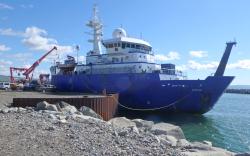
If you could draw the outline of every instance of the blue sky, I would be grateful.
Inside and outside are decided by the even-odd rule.
[[[45,72],[49,72],[49,67],[53,62],[54,58],[58,58],[62,59],[67,54],[76,55],[73,46],[77,44],[81,46],[80,54],[82,62],[86,53],[93,48],[91,44],[86,41],[91,37],[85,33],[91,31],[85,25],[92,14],[93,3],[98,5],[100,17],[104,25],[104,39],[109,39],[114,29],[121,26],[125,29],[130,36],[139,38],[141,37],[152,45],[159,63],[170,62],[176,64],[178,68],[184,70],[190,79],[204,78],[214,72],[225,48],[225,42],[236,39],[239,44],[233,49],[225,75],[232,75],[237,77],[232,84],[250,84],[250,57],[249,53],[250,49],[250,9],[249,11],[250,1],[246,0],[209,0],[205,1],[191,0],[123,0],[98,0],[92,1],[88,0],[76,0],[72,1],[50,0],[37,1],[25,0],[12,1],[0,0],[0,74],[9,74],[8,67],[13,66],[21,67],[30,65],[47,51],[54,45],[59,46],[59,51],[54,53],[39,66],[35,73]]]

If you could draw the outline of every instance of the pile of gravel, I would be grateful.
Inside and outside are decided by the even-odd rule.
[[[73,116],[69,116],[65,123],[63,120],[51,118],[51,114],[46,111],[35,111],[31,109],[25,110],[21,110],[17,109],[16,111],[10,111],[7,113],[0,113],[0,151],[1,155],[181,155],[178,149],[158,142],[154,135],[150,135],[146,133],[141,133],[139,134],[133,131],[129,131],[126,135],[123,133],[117,132],[113,126],[101,120],[92,118],[85,119]]]
[[[155,124],[151,121],[147,121],[139,119],[131,120],[123,117],[111,119],[107,122],[102,120],[100,116],[88,108],[84,107],[78,110],[75,107],[63,102],[58,103],[53,105],[46,102],[37,103],[37,108],[7,108],[0,110],[0,151],[1,155],[172,155],[176,156],[187,155],[198,155],[196,156],[213,155],[223,156],[236,155],[233,153],[219,148],[213,147],[211,142],[206,141],[202,142],[191,142],[187,141],[180,127],[166,123],[159,123]]]

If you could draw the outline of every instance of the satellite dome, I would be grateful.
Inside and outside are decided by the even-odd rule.
[[[118,28],[114,30],[112,36],[114,37],[112,38],[117,38],[126,37],[127,36],[126,31],[122,28]]]

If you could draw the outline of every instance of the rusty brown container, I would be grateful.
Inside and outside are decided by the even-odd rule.
[[[111,120],[109,119],[113,118],[116,113],[118,107],[118,103],[119,95],[117,94],[109,94],[107,95],[97,95],[91,96],[87,95],[81,96],[56,97],[58,96],[52,97],[45,97],[39,98],[41,97],[29,98],[13,98],[13,102],[12,106],[15,107],[36,107],[36,104],[43,101],[47,101],[49,103],[54,104],[61,101],[64,101],[74,106],[79,109],[82,106],[86,106],[92,109],[98,114],[106,121]]]

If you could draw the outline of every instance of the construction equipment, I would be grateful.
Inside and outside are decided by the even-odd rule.
[[[35,61],[31,67],[27,68],[22,68],[10,67],[10,79],[11,83],[15,83],[16,82],[13,76],[13,71],[15,71],[24,72],[21,74],[25,76],[25,78],[24,82],[29,82],[31,81],[33,77],[33,73],[32,73],[39,64],[53,51],[58,49],[57,48],[55,45],[53,48],[40,58],[36,61]],[[31,72],[32,74],[30,77]]]
[[[39,80],[41,85],[48,84],[49,82],[49,78],[50,74],[40,74],[39,76]]]

